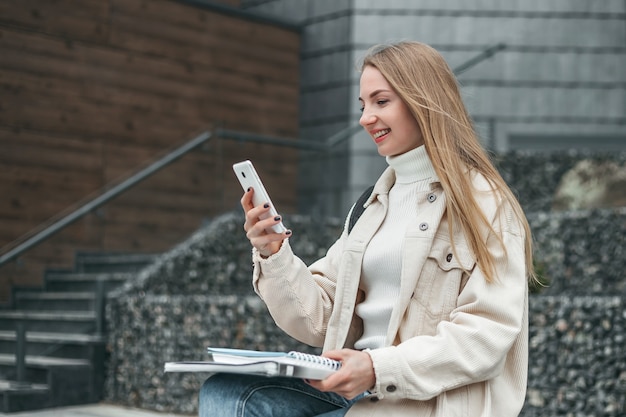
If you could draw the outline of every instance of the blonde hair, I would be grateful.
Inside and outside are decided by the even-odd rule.
[[[521,206],[491,161],[476,135],[471,119],[462,100],[456,78],[442,56],[430,46],[415,41],[405,41],[393,44],[375,46],[368,52],[362,64],[362,70],[367,66],[377,68],[409,108],[419,125],[426,149],[446,195],[446,211],[450,225],[450,236],[454,251],[456,251],[452,237],[452,228],[460,226],[472,251],[488,282],[496,281],[494,259],[488,249],[487,243],[480,233],[486,227],[490,234],[495,235],[506,252],[501,236],[496,232],[477,203],[473,193],[471,176],[467,175],[467,169],[475,170],[484,176],[503,203],[511,206],[525,233],[525,249],[526,269],[529,279],[535,280],[532,256],[532,240],[530,228]]]

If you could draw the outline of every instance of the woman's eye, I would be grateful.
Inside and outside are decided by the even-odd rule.
[[[389,102],[389,99],[380,99],[375,101],[376,105],[381,106],[383,106]],[[362,105],[359,110],[360,110],[361,114],[364,110],[365,105]]]

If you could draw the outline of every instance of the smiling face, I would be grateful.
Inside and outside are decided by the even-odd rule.
[[[385,156],[397,156],[424,144],[423,138],[417,122],[405,103],[390,85],[378,69],[368,65],[362,71],[360,82],[360,95],[359,100],[361,104],[362,114],[359,122],[371,136],[376,144],[380,155]]]

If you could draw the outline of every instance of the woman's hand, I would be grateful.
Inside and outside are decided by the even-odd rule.
[[[376,380],[372,361],[369,354],[362,351],[347,349],[330,351],[326,352],[322,356],[343,362],[340,370],[321,381],[316,381],[312,380],[306,381],[313,387],[321,391],[332,391],[350,400],[370,389],[375,385]]]
[[[245,192],[240,201],[245,214],[244,230],[246,231],[246,236],[263,257],[268,257],[276,253],[280,249],[283,240],[291,235],[290,229],[283,233],[277,233],[272,230],[271,227],[281,222],[281,216],[272,217],[262,220],[258,217],[270,211],[270,207],[268,203],[254,207],[252,200],[254,190],[251,188]]]

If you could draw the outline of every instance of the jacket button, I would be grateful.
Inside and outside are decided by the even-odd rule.
[[[449,253],[446,257],[446,261],[449,262],[451,262],[453,257],[453,254]]]
[[[386,389],[386,391],[391,393],[396,391],[397,387],[394,385],[389,385]]]
[[[437,198],[436,194],[432,193],[427,196],[428,201],[432,203],[433,202],[437,199]]]
[[[426,231],[428,228],[429,227],[427,223],[424,222],[419,225],[419,229],[422,231]]]

